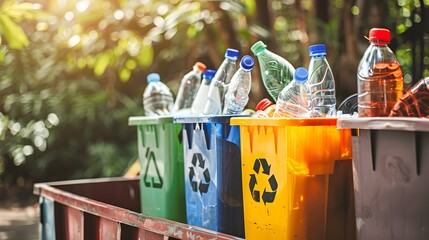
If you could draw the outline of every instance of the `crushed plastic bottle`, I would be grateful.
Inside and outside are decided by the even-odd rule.
[[[174,100],[173,95],[169,88],[165,84],[160,81],[160,75],[156,73],[152,73],[147,76],[147,80],[148,84],[144,92],[142,100],[143,100],[143,104],[144,112],[145,116],[149,116],[166,115],[170,114],[170,113],[173,108]]]
[[[309,86],[310,93],[308,97],[309,103],[310,113],[312,117],[336,117],[336,105],[335,86],[335,82],[333,74],[330,66],[326,58],[326,48],[325,44],[317,44],[309,47],[309,54],[311,58],[309,63],[308,72],[309,78],[306,84]]]
[[[388,116],[391,110],[396,103],[403,95],[403,77],[401,67],[394,54],[387,45],[390,41],[390,32],[388,29],[378,28],[372,28],[369,33],[369,40],[370,44],[359,63],[357,76],[358,88],[358,113],[359,117],[381,117]]]
[[[257,104],[255,108],[256,112],[251,116],[253,117],[266,118],[273,117],[275,110],[276,105],[271,101],[267,98],[264,98]]]
[[[203,75],[203,79],[201,84],[194,99],[191,109],[192,114],[202,114],[204,110],[205,105],[207,101],[209,88],[212,80],[217,71],[214,70],[208,69],[204,71]]]
[[[403,96],[394,106],[390,113],[389,117],[429,117],[429,77],[425,77],[427,78],[422,79],[418,82],[409,90]]]
[[[181,109],[186,109],[191,108],[194,99],[201,82],[201,76],[205,69],[206,69],[206,65],[200,62],[196,62],[193,67],[193,70],[189,72],[182,78],[178,93],[176,99],[174,103],[173,112],[176,112]]]
[[[209,89],[207,102],[204,108],[203,114],[208,115],[219,115],[222,113],[224,101],[224,97],[227,90],[228,85],[230,82],[232,77],[236,71],[236,61],[239,54],[238,50],[228,48],[225,53],[225,58],[224,60],[218,69],[213,79]]]
[[[308,87],[306,83],[308,79],[308,73],[306,69],[302,67],[300,67],[295,70],[293,81],[284,88],[280,93],[276,104],[276,108],[274,113],[274,117],[300,118],[305,118],[310,117],[310,112],[308,108],[308,102],[307,98],[309,91]]]
[[[262,79],[263,83],[269,94],[275,102],[277,99],[279,94],[282,90],[286,86],[292,81],[295,69],[287,60],[276,54],[268,50],[266,45],[262,41],[258,41],[251,47],[251,51],[257,56],[259,63]]]
[[[237,114],[241,114],[247,104],[249,99],[249,93],[251,89],[252,78],[251,75],[251,71],[254,65],[254,60],[251,56],[246,55],[242,59],[240,63],[240,67],[238,71],[234,74],[228,87],[227,92],[225,96],[225,104],[223,114],[228,115]]]

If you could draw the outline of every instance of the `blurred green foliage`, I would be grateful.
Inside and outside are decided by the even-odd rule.
[[[326,10],[332,16],[327,20],[323,20],[314,13],[316,0],[274,0],[268,1],[248,0],[221,1],[139,0],[72,0],[68,1],[48,0],[6,0],[0,3],[0,187],[27,181],[42,181],[75,178],[121,175],[137,156],[136,129],[127,125],[128,116],[142,115],[141,96],[145,86],[145,76],[151,72],[157,71],[173,92],[177,92],[179,80],[195,61],[202,61],[211,68],[216,68],[222,59],[226,47],[238,48],[242,54],[250,54],[250,45],[260,39],[269,43],[270,49],[285,57],[295,66],[306,65],[308,58],[306,46],[311,43],[326,42],[332,51],[330,55],[335,73],[343,70],[339,62],[344,52],[344,14],[358,18],[365,9],[359,9],[363,3],[372,1],[330,0]],[[411,27],[410,13],[421,5],[421,0],[398,0],[394,1],[379,1],[389,4],[388,24],[397,28],[391,29],[396,37]],[[398,38],[396,45],[396,54],[406,73],[410,73],[411,56],[409,43]],[[265,94],[256,74],[252,90],[253,98],[259,98]],[[357,53],[363,52],[362,47],[356,44]],[[354,54],[355,61],[359,61],[360,55]],[[355,79],[353,74],[344,77]],[[363,38],[360,31],[355,36]],[[423,5],[429,5],[429,1],[425,0]],[[267,6],[265,10],[261,8],[261,4]],[[349,94],[338,90],[339,94]]]

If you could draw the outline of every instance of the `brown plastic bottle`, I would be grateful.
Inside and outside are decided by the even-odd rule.
[[[388,29],[378,28],[372,28],[369,33],[369,39],[370,45],[367,49],[359,64],[357,76],[358,80],[358,113],[359,117],[379,117],[388,116],[391,110],[396,103],[403,95],[403,77],[401,67],[394,54],[387,45],[390,41],[390,32]]]
[[[411,89],[407,91],[405,95],[399,100],[397,102],[391,111],[389,117],[429,117],[429,77],[425,77],[427,78],[422,79],[414,85]]]

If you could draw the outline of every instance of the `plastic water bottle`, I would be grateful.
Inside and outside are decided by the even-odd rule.
[[[284,88],[280,93],[276,104],[276,108],[274,113],[274,117],[279,117],[300,118],[309,117],[310,115],[307,98],[309,91],[308,87],[306,83],[308,79],[308,73],[306,69],[302,67],[296,69],[294,76],[293,81]]]
[[[256,112],[251,116],[253,117],[264,118],[273,117],[275,110],[276,105],[271,101],[267,98],[264,98],[257,104],[255,108]]]
[[[236,71],[236,61],[239,54],[238,50],[228,48],[225,53],[225,58],[224,60],[218,69],[213,79],[209,89],[207,102],[204,109],[203,113],[207,115],[207,114],[214,115],[218,115],[222,113],[223,106],[224,102],[224,97],[227,90],[228,85]]]
[[[317,44],[309,47],[310,63],[309,62],[308,72],[309,78],[307,84],[309,87],[310,93],[308,97],[309,105],[311,112],[311,116],[316,117],[336,117],[336,105],[335,86],[335,82],[333,74],[330,66],[326,58],[326,48],[325,44]]]
[[[394,54],[387,45],[390,41],[390,32],[388,29],[378,28],[372,28],[369,33],[369,40],[370,44],[359,63],[357,76],[358,80],[358,117],[379,117],[388,116],[391,110],[398,100],[402,97],[403,91],[403,77],[401,68]]]
[[[168,115],[173,108],[174,101],[172,92],[170,90],[165,84],[161,82],[159,74],[155,73],[152,73],[147,76],[147,80],[148,84],[144,91],[143,98],[143,104],[144,112],[145,116]]]
[[[390,117],[429,117],[429,77],[425,77],[427,78],[422,79],[414,85],[411,89],[406,92],[401,99],[397,101],[390,113]]]
[[[276,54],[266,49],[267,46],[261,41],[257,41],[251,48],[251,50],[257,57],[259,62],[262,79],[263,83],[269,94],[275,102],[277,99],[279,94],[285,86],[287,86],[292,80],[295,69],[287,60]]]
[[[206,69],[206,65],[200,62],[198,62],[193,66],[193,70],[189,72],[182,78],[178,93],[176,99],[174,103],[173,112],[176,112],[181,109],[186,109],[191,108],[194,99],[198,88],[199,88],[201,81],[201,76],[205,69]]]
[[[240,66],[238,70],[233,76],[229,85],[227,92],[225,96],[225,104],[223,114],[228,115],[237,114],[241,114],[247,104],[249,99],[249,93],[251,89],[251,82],[252,80],[251,75],[251,71],[254,65],[254,59],[250,56],[246,55],[241,59]]]
[[[202,114],[204,110],[205,105],[207,101],[207,97],[210,85],[213,78],[216,72],[215,70],[208,69],[204,71],[203,75],[203,79],[201,84],[194,99],[191,109],[192,114]]]

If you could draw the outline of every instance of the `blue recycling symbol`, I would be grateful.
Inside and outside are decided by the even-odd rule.
[[[194,153],[193,157],[192,158],[192,165],[189,169],[189,180],[191,184],[192,190],[195,192],[200,192],[200,194],[205,193],[207,193],[209,188],[209,184],[211,180],[209,170],[206,166],[205,161],[201,153]],[[198,174],[200,181],[201,182],[197,182],[196,178],[196,174]],[[200,175],[201,171],[202,173],[202,178]]]
[[[268,175],[269,176],[268,181],[270,187],[269,189],[265,188],[263,190],[262,196],[262,200],[266,206],[266,203],[272,203],[274,202],[278,185],[277,181],[274,175],[270,175],[271,165],[268,165],[267,159],[263,158],[259,158],[255,160],[254,164],[253,169],[255,173],[251,174],[250,173],[250,178],[249,187],[252,197],[254,201],[259,202],[261,201],[261,194],[260,190],[256,189],[255,189],[258,184],[257,179],[257,175],[262,174]],[[262,167],[262,171],[260,171],[261,169],[261,165]]]

